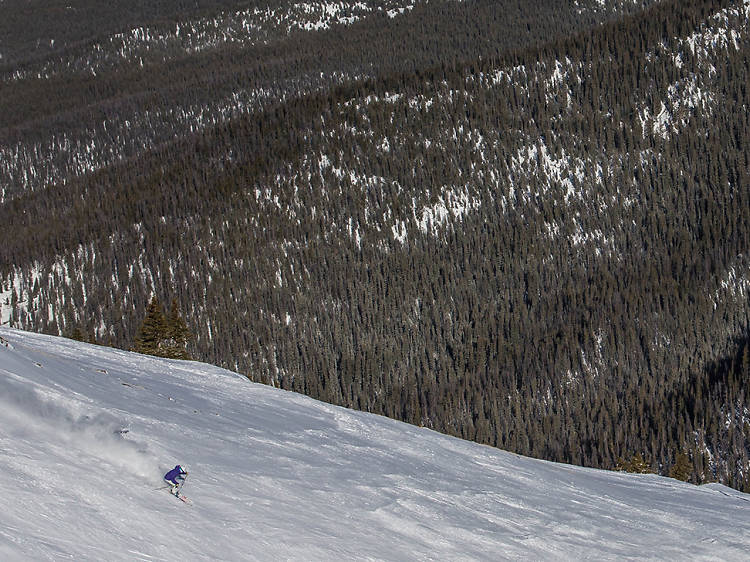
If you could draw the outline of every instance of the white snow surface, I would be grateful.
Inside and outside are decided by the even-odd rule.
[[[746,560],[750,551],[750,497],[717,484],[698,487],[662,477],[608,472],[530,459],[366,413],[352,411],[252,382],[237,374],[198,362],[171,361],[0,327],[0,560],[36,560],[478,560],[681,559]],[[194,503],[186,505],[159,488],[162,474],[179,462],[191,470],[183,491]]]

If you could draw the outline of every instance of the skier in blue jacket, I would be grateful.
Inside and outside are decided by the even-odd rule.
[[[170,492],[179,497],[179,490],[186,477],[188,474],[187,468],[180,465],[177,465],[164,475],[164,479],[171,487]]]

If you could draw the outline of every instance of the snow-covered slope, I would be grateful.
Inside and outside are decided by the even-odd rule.
[[[199,363],[170,361],[4,328],[0,332],[0,550],[1,560],[325,560],[612,559],[635,558],[745,560],[750,549],[750,497],[718,485],[697,487],[657,476],[611,473],[529,459],[376,416],[335,407],[302,396],[253,383],[231,372]],[[177,463],[187,464],[191,472],[184,489],[194,503],[188,506],[158,488],[162,474]]]

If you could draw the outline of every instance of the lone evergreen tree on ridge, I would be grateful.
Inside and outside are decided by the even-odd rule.
[[[163,357],[179,359],[191,359],[186,349],[187,340],[189,335],[186,323],[179,313],[176,300],[172,301],[168,318],[165,314],[158,297],[154,296],[148,305],[143,323],[136,338],[133,350],[140,353]]]

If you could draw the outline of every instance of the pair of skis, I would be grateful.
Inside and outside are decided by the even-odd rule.
[[[189,505],[192,505],[192,500],[186,496],[178,492],[177,494],[171,494],[173,495],[180,500]]]
[[[177,489],[176,493],[172,492],[171,486],[164,486],[154,489],[157,490],[168,490],[168,493],[173,496],[185,503],[192,506],[192,500],[186,496],[180,493],[180,490],[185,481],[183,480],[181,485]]]

